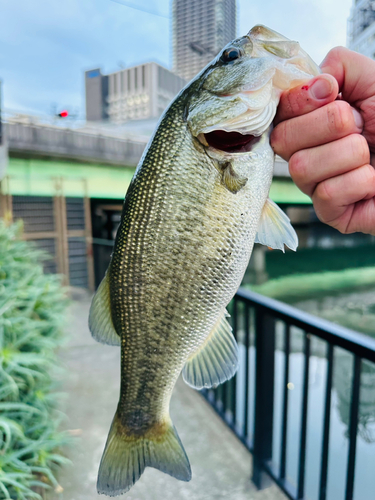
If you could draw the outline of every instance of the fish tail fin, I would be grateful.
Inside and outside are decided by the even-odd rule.
[[[99,469],[97,485],[98,493],[113,496],[121,495],[128,491],[140,477],[147,466],[155,468],[180,480],[188,482],[191,478],[191,471],[188,458],[177,433],[169,417],[166,422],[154,424],[144,435],[129,434],[117,413],[113,420]]]

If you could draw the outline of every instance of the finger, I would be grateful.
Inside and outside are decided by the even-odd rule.
[[[298,151],[292,155],[289,161],[289,169],[292,179],[302,192],[311,197],[317,184],[329,178],[337,176],[370,162],[370,153],[367,141],[361,134],[351,134],[341,139],[318,147]]]
[[[281,96],[276,116],[274,122],[275,125],[287,119],[308,113],[326,104],[335,100],[338,94],[338,84],[334,77],[330,75],[319,75],[306,83],[284,92]]]
[[[360,103],[364,100],[370,98],[375,95],[375,61],[365,56],[358,53],[342,47],[336,47],[329,52],[321,64],[321,68],[324,73],[328,73],[335,77],[338,83],[340,92],[342,92],[343,99],[355,105]]]
[[[375,235],[375,197],[358,202],[355,204],[349,220],[349,222],[346,226],[345,231],[347,233],[360,232]]]
[[[297,151],[313,147],[331,142],[353,133],[361,133],[363,128],[363,120],[360,114],[345,101],[335,101],[304,115],[279,123],[271,133],[271,145],[275,152],[287,161]]]
[[[320,220],[335,227],[342,232],[347,232],[350,225],[350,220],[353,214],[355,203],[375,197],[375,171],[371,165],[364,165],[354,170],[326,180],[318,184],[312,196],[315,210],[317,215]]]

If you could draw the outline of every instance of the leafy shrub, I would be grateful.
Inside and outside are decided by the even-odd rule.
[[[55,477],[56,469],[68,460],[60,454],[61,447],[67,442],[67,436],[58,431],[61,416],[57,410],[58,394],[53,392],[56,384],[56,363],[54,351],[62,341],[62,328],[64,314],[68,301],[59,276],[43,274],[42,260],[46,256],[29,242],[21,240],[22,224],[8,224],[0,220],[0,499],[41,499],[43,492],[52,487],[58,490],[59,486]]]

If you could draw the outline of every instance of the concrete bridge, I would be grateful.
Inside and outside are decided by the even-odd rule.
[[[122,202],[136,167],[156,123],[133,123],[117,127],[100,124],[92,126],[73,124],[69,127],[63,127],[55,123],[44,123],[31,117],[10,117],[4,125],[5,144],[0,151],[6,171],[1,185],[0,198],[0,216],[10,212],[14,219],[22,218],[25,226],[25,238],[36,241],[38,245],[53,256],[49,267],[50,271],[66,275],[66,283],[94,289],[94,284],[99,282],[102,274],[98,262],[107,262],[111,248],[99,248],[98,240],[113,240],[121,211]],[[298,190],[289,176],[287,163],[277,157],[275,167],[275,176],[269,196],[277,203],[292,204],[311,204],[310,199]],[[263,281],[263,270],[257,281]],[[93,237],[95,245],[92,249]]]
[[[104,135],[100,129],[91,133],[71,128],[65,128],[49,125],[34,123],[25,123],[12,121],[5,124],[5,135],[10,156],[19,155],[30,157],[38,157],[71,160],[86,162],[132,167],[136,166],[142,154],[146,144],[145,139],[135,140]]]
[[[102,127],[94,128],[90,131],[71,128],[64,128],[36,122],[21,122],[12,121],[5,124],[4,130],[10,155],[23,155],[49,157],[110,164],[117,165],[135,167],[140,159],[147,141],[147,137],[141,137],[137,140],[129,138],[109,135]],[[278,156],[275,163],[275,177],[290,178],[287,163]]]

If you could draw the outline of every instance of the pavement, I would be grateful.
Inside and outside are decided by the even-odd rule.
[[[63,491],[55,496],[56,500],[85,500],[106,499],[96,493],[97,471],[107,435],[118,402],[120,379],[120,348],[98,344],[91,338],[87,324],[88,313],[91,297],[85,290],[73,290],[73,302],[70,308],[66,331],[69,341],[59,355],[66,372],[62,389],[68,394],[64,410],[67,416],[64,426],[75,436],[74,445],[66,452],[72,463],[61,471],[59,478]],[[191,463],[193,477],[189,483],[182,482],[151,468],[147,468],[144,474],[131,490],[120,498],[127,500],[216,500],[222,499],[239,500],[287,500],[275,485],[261,491],[257,490],[250,480],[252,463],[251,455],[199,394],[179,380],[172,397],[171,406],[171,415]]]

